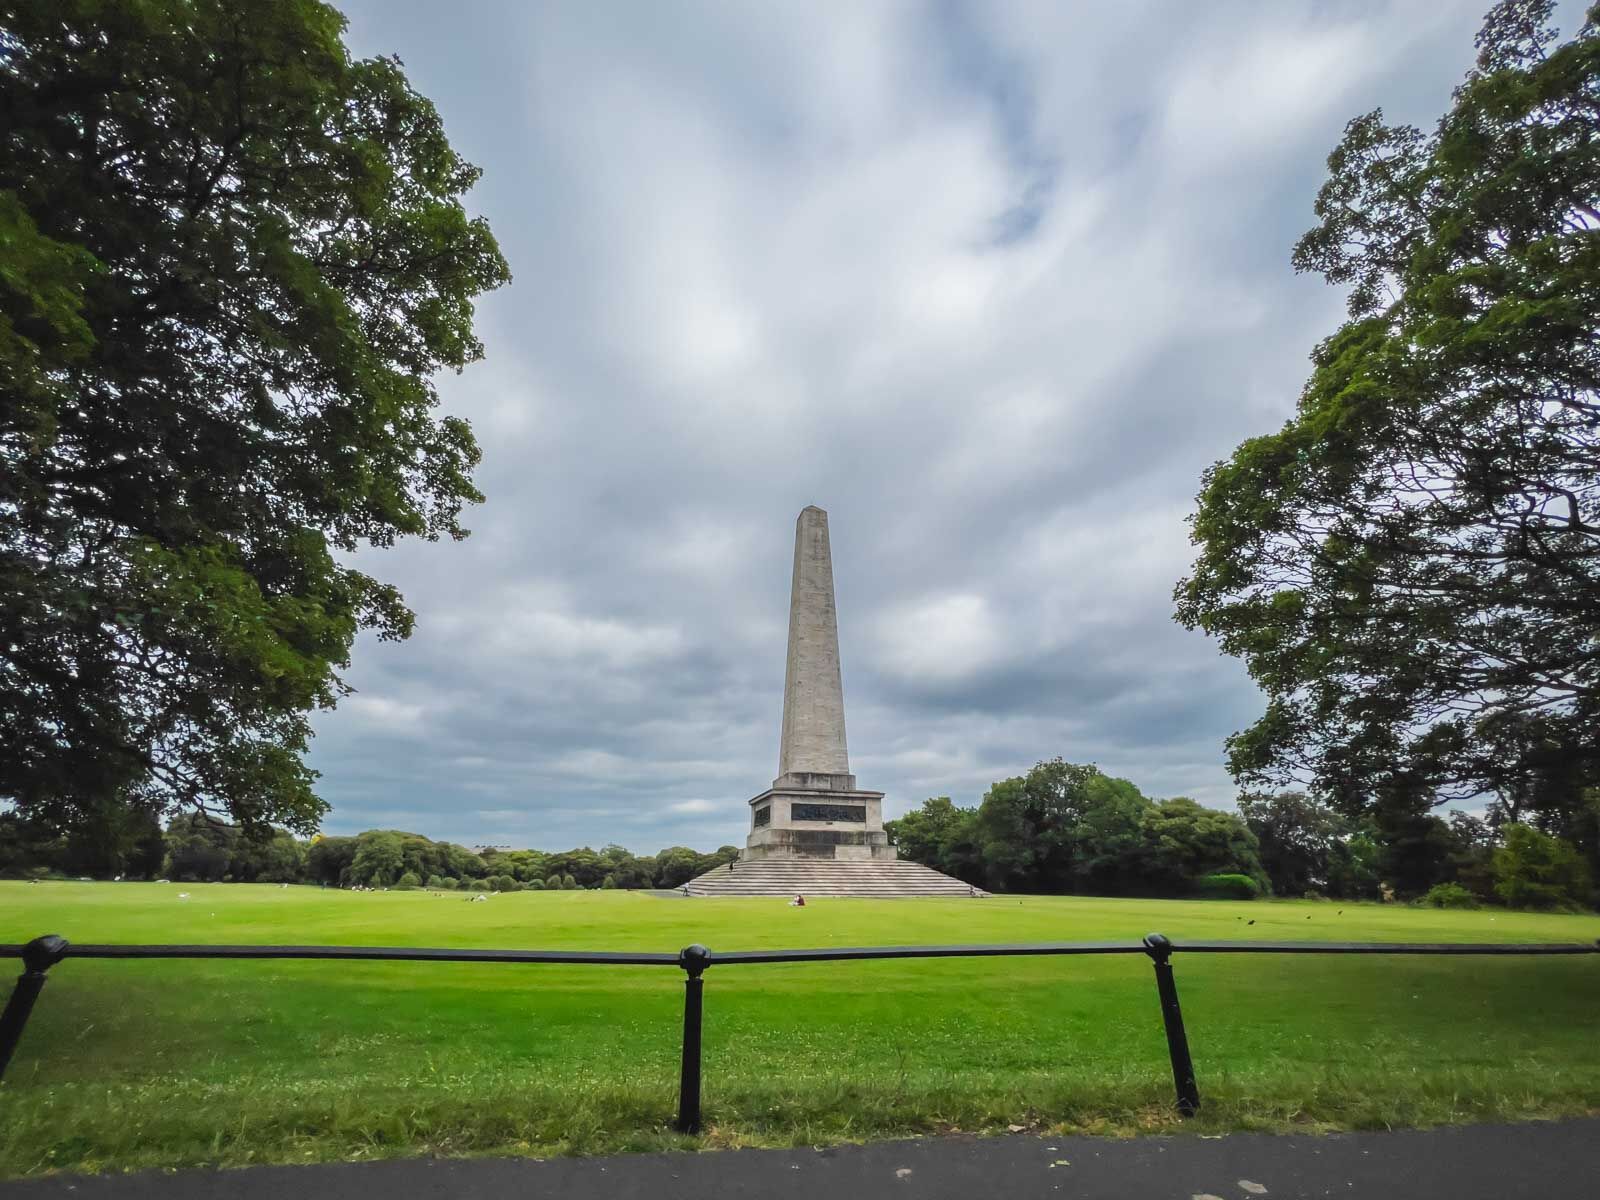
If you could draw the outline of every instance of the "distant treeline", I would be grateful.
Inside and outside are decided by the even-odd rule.
[[[727,845],[710,854],[675,845],[650,856],[638,856],[617,845],[563,851],[470,849],[410,832],[375,830],[352,836],[319,836],[307,842],[278,829],[251,836],[240,828],[190,813],[176,817],[164,828],[152,818],[121,829],[120,849],[107,840],[42,830],[13,814],[0,815],[0,876],[19,878],[75,877],[169,879],[177,881],[313,883],[339,887],[466,889],[485,891],[597,888],[671,888],[737,857],[737,848]]]
[[[1106,776],[1095,767],[1056,760],[1039,763],[1029,774],[994,783],[976,808],[956,807],[948,797],[936,797],[886,827],[902,856],[997,892],[1123,896],[1325,896],[1335,899],[1424,899],[1434,904],[1463,907],[1498,902],[1521,907],[1581,907],[1595,904],[1593,860],[1600,856],[1600,836],[1573,842],[1516,820],[1491,806],[1488,822],[1459,811],[1442,818],[1427,810],[1373,811],[1351,818],[1298,792],[1240,796],[1237,814],[1204,807],[1189,798],[1151,800],[1128,780]],[[1590,797],[1596,823],[1600,828],[1600,797]]]
[[[1590,796],[1587,824],[1564,813],[1559,829],[1539,828],[1554,819],[1533,813],[1528,824],[1492,805],[1488,821],[1463,813],[1364,805],[1352,816],[1298,792],[1240,796],[1236,813],[1207,808],[1186,797],[1154,800],[1129,781],[1056,758],[991,786],[977,807],[960,807],[940,796],[885,826],[900,855],[993,891],[1028,894],[1232,898],[1324,896],[1334,899],[1420,899],[1450,907],[1503,902],[1517,907],[1570,908],[1595,905],[1594,881],[1600,874],[1600,797]],[[63,829],[0,813],[0,877],[76,877],[303,883],[348,887],[499,890],[597,888],[673,888],[738,856],[732,845],[707,854],[679,845],[642,857],[616,845],[563,851],[470,849],[408,832],[381,830],[305,841],[273,828],[252,832],[196,814],[181,814],[165,826],[149,814],[119,806]]]

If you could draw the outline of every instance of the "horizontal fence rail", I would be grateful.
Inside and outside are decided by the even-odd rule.
[[[13,1055],[51,967],[67,958],[124,959],[340,960],[563,965],[680,967],[685,973],[685,1002],[677,1129],[687,1133],[699,1132],[701,1121],[701,1045],[704,973],[712,966],[724,966],[873,960],[1143,954],[1153,962],[1179,1111],[1186,1116],[1198,1111],[1200,1099],[1171,965],[1173,954],[1293,954],[1537,956],[1600,954],[1600,939],[1593,943],[1484,943],[1201,941],[1178,944],[1155,932],[1138,942],[1072,942],[977,945],[863,947],[735,951],[716,954],[697,943],[675,953],[327,946],[229,945],[160,945],[71,943],[57,935],[46,935],[25,944],[0,944],[0,957],[21,958],[25,967],[0,1018],[0,1080]]]
[[[1352,943],[1216,941],[1174,944],[1172,950],[1187,953],[1358,954],[1450,955],[1563,955],[1600,953],[1600,941],[1593,945],[1582,943],[1415,943],[1381,942]]]
[[[321,959],[645,966],[682,966],[682,953],[474,949],[447,948],[278,945],[65,943],[63,958],[132,959]],[[1120,954],[1150,954],[1145,943],[1085,942],[816,948],[717,952],[709,960],[717,966],[795,962],[852,961],[878,959],[1006,957]],[[1445,955],[1578,955],[1600,953],[1600,943],[1465,943],[1208,941],[1169,943],[1172,953],[1363,954]],[[0,943],[0,958],[25,958],[28,944]]]
[[[339,946],[90,944],[68,943],[63,957],[109,959],[267,959],[415,961],[601,965],[644,965],[679,966],[678,953],[562,951]],[[0,945],[0,957],[24,957],[26,946]]]

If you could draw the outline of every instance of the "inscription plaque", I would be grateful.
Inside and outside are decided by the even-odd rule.
[[[792,803],[791,808],[791,819],[799,821],[828,821],[862,823],[866,822],[866,806],[811,803]]]

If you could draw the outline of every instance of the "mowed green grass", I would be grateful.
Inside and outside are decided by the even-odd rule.
[[[675,1146],[801,1144],[1009,1126],[1118,1133],[1179,1126],[1150,962],[1130,956],[711,966],[705,982],[705,1136],[673,1134],[684,982],[678,969],[344,962],[67,961],[55,968],[0,1094],[0,1175],[160,1166],[325,1160],[416,1153],[580,1153]],[[53,932],[81,942],[220,942],[672,951],[696,941],[717,949],[1136,939],[1153,930],[1184,939],[1594,942],[1600,918],[1299,902],[1171,902],[1052,898],[878,901],[680,900],[617,892],[519,893],[469,905],[459,894],[336,892],[298,886],[0,883],[0,943]],[[1600,955],[1559,958],[1179,956],[1174,961],[1205,1108],[1188,1130],[1360,1127],[1568,1115],[1600,1110]]]

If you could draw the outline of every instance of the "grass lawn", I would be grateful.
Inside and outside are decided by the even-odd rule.
[[[715,966],[705,976],[705,1136],[672,1133],[684,977],[677,969],[435,964],[68,960],[54,969],[0,1094],[0,1177],[49,1171],[320,1160],[418,1153],[576,1153],[669,1147],[802,1144],[1010,1125],[1109,1133],[1178,1127],[1151,969],[1143,956]],[[697,940],[716,950],[837,945],[1131,939],[1156,929],[1175,939],[1594,941],[1600,918],[1287,901],[1247,903],[1031,898],[884,901],[676,900],[622,892],[517,893],[470,905],[458,894],[336,892],[304,887],[0,882],[0,943],[52,932],[83,942],[244,942],[674,951]],[[1179,955],[1174,962],[1205,1108],[1188,1130],[1360,1127],[1568,1115],[1600,1111],[1600,956],[1534,959]]]

